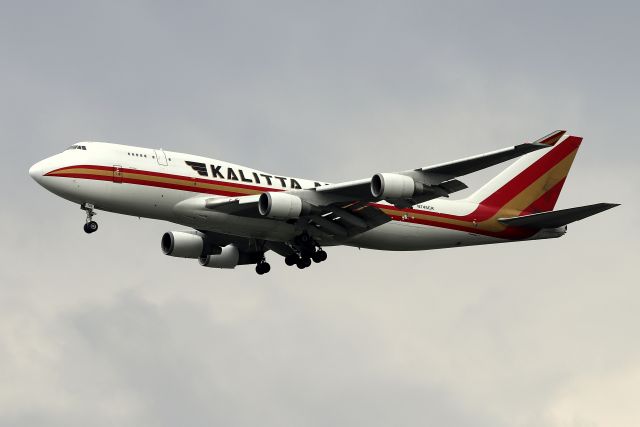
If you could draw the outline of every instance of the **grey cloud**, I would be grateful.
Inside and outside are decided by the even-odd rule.
[[[351,423],[377,425],[453,422],[457,425],[497,425],[478,409],[472,413],[443,385],[427,384],[409,376],[400,381],[375,365],[381,356],[376,354],[377,349],[362,343],[354,344],[350,335],[318,317],[302,312],[294,305],[279,311],[261,311],[235,322],[217,322],[212,320],[204,307],[194,303],[170,302],[163,304],[152,304],[130,294],[118,295],[114,302],[103,305],[89,305],[64,317],[55,334],[58,354],[49,369],[65,372],[64,380],[56,391],[65,400],[82,403],[54,411],[43,410],[38,416],[30,413],[4,417],[2,425],[28,425],[39,417],[63,425],[85,421],[97,425],[140,425],[173,425],[185,423],[192,425],[254,425],[258,418],[263,425],[325,425],[329,423]],[[289,363],[291,353],[297,356],[296,364]]]

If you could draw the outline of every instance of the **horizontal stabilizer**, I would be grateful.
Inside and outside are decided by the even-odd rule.
[[[498,218],[499,222],[508,226],[540,229],[545,228],[557,228],[588,217],[620,205],[619,204],[605,203],[600,203],[591,205],[560,210],[555,211],[551,211],[522,216],[506,218]]]

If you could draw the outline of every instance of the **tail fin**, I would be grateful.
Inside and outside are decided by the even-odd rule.
[[[481,204],[524,213],[535,213],[553,210],[582,140],[581,136],[568,136],[547,150],[542,150],[524,156],[517,161],[470,196],[467,200]]]

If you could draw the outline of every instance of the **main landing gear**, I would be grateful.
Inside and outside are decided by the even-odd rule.
[[[97,222],[93,221],[92,217],[98,214],[94,211],[94,207],[92,204],[84,203],[81,205],[81,209],[86,211],[86,221],[83,227],[84,231],[88,234],[93,233],[98,230],[98,226]]]
[[[318,263],[325,261],[327,258],[327,253],[307,234],[302,234],[295,239],[295,246],[299,253],[290,254],[285,257],[285,263],[289,266],[295,265],[300,269],[308,268],[313,262]]]
[[[257,274],[262,275],[268,273],[270,270],[270,265],[266,260],[263,253],[261,260],[256,264],[255,270]]]

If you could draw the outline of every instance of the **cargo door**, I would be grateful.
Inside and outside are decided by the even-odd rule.
[[[158,164],[162,166],[166,166],[168,165],[167,158],[165,152],[161,149],[159,150],[154,150],[156,159],[157,159]]]

